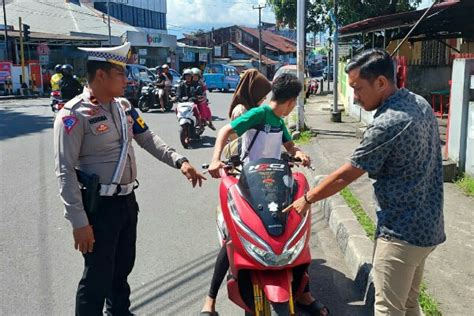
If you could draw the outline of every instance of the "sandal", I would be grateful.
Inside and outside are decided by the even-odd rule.
[[[200,315],[205,316],[219,316],[219,313],[217,312],[203,311],[205,312],[200,312],[199,316]]]
[[[306,305],[300,303],[296,303],[296,307],[301,310],[313,316],[322,316],[321,311],[324,309],[328,310],[326,315],[329,315],[330,313],[329,309],[323,304],[316,300],[311,303],[312,304]]]

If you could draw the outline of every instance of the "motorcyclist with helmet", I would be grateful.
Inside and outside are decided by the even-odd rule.
[[[63,76],[62,72],[61,74],[61,69],[62,65],[61,64],[57,64],[54,69],[55,73],[51,78],[50,81],[52,91],[56,91],[60,90],[59,82],[60,82]]]
[[[61,91],[61,96],[62,100],[66,102],[72,99],[76,96],[82,93],[83,87],[81,84],[73,74],[73,68],[70,64],[65,64],[61,66],[62,78],[59,83],[59,87]]]
[[[206,93],[207,89],[206,85],[202,79],[201,70],[197,68],[192,68],[192,78],[194,93],[196,101],[195,101],[198,107],[199,111],[201,115],[202,124],[208,125],[212,130],[216,130],[212,122],[212,114],[210,110],[209,104]]]

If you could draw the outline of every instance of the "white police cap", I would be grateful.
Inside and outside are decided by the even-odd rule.
[[[125,66],[129,57],[130,47],[130,43],[126,41],[126,43],[120,46],[112,47],[102,47],[94,48],[78,47],[78,49],[84,51],[88,53],[88,60],[101,61],[116,64],[121,66]]]

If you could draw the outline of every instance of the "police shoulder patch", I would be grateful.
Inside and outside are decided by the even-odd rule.
[[[77,125],[78,121],[77,117],[73,115],[68,115],[70,116],[66,116],[62,117],[62,119],[65,130],[67,134],[71,134],[70,133],[76,125]]]
[[[135,108],[132,107],[130,110],[130,114],[133,120],[133,133],[135,134],[139,134],[143,133],[148,130],[148,127],[144,121]]]

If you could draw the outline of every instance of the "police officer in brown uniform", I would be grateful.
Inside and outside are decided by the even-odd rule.
[[[138,185],[136,178],[137,173],[135,156],[131,142],[132,138],[143,148],[155,157],[172,167],[180,169],[193,185],[200,184],[206,179],[191,166],[187,159],[168,146],[150,130],[138,113],[122,95],[126,86],[125,65],[131,44],[127,43],[119,47],[88,49],[81,49],[88,52],[87,70],[89,85],[82,94],[68,102],[56,118],[54,126],[55,167],[59,185],[60,195],[65,207],[65,217],[72,223],[75,248],[83,253],[85,266],[76,294],[76,315],[102,315],[105,301],[108,315],[130,315],[130,288],[126,279],[133,268],[135,257],[138,206],[134,192]]]

